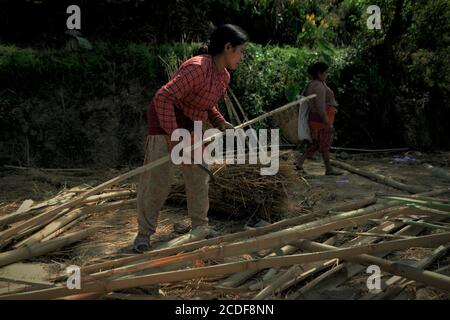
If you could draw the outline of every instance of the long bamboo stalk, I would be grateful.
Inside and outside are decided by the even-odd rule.
[[[374,180],[380,183],[405,191],[412,193],[417,193],[424,192],[427,190],[422,187],[413,185],[409,185],[396,181],[393,179],[382,175],[358,168],[343,162],[335,160],[330,160],[331,164],[333,165],[354,173]]]
[[[386,289],[382,291],[384,292],[374,294],[370,292],[363,296],[360,300],[368,300],[373,299],[377,300],[392,296],[397,295],[403,290],[405,284],[409,282],[408,279],[403,278],[399,276],[393,276],[385,282]],[[434,250],[432,254],[414,263],[413,267],[424,269],[431,265],[435,261],[444,255],[450,248],[450,244],[446,244],[448,245],[443,245]],[[440,273],[435,271],[433,272]]]
[[[382,252],[399,250],[415,246],[421,246],[430,247],[437,246],[450,241],[450,233],[442,233],[434,235],[418,237],[414,239],[398,240],[343,249],[334,249],[321,252],[302,254],[287,256],[223,264],[199,268],[166,272],[131,278],[122,279],[110,281],[98,281],[82,284],[81,289],[77,290],[76,294],[93,293],[106,293],[122,289],[142,286],[160,283],[175,282],[202,277],[209,277],[214,276],[247,270],[260,270],[272,267],[280,267],[335,258],[340,259],[347,259],[353,257],[355,261],[367,263],[367,261],[381,263],[391,272],[401,273],[402,277],[407,272],[408,276],[413,275],[422,282],[426,279],[428,284],[446,290],[450,290],[450,277],[438,278],[425,271],[421,271],[417,275],[416,269],[408,266],[403,266],[372,257],[355,258],[356,255],[369,254],[374,254]],[[69,289],[65,286],[31,292],[0,296],[0,300],[9,299],[52,299],[65,296],[73,295],[74,291]],[[218,254],[218,256],[223,256],[223,254]]]

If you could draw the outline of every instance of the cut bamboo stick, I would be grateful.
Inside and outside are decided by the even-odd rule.
[[[297,292],[295,298],[298,299],[302,299],[306,293],[307,293],[317,286],[320,282],[326,279],[330,276],[340,271],[345,268],[345,264],[340,264],[338,265],[333,267],[319,276],[315,278],[308,283],[299,290]]]
[[[23,260],[42,255],[46,254],[81,240],[87,237],[99,229],[100,228],[91,228],[76,232],[69,235],[43,243],[40,243],[33,245],[2,253],[0,253],[0,267]]]
[[[265,299],[274,293],[281,285],[294,277],[298,274],[304,270],[297,264],[291,267],[283,274],[270,284],[267,286],[256,295],[253,299],[254,300],[263,300]]]
[[[242,284],[255,275],[260,271],[249,270],[243,272],[234,274],[220,282],[216,287],[219,288],[230,288],[237,287]],[[288,255],[294,253],[297,249],[296,247],[289,245],[284,246],[278,250],[276,250],[265,257],[271,257],[283,255]]]
[[[228,89],[232,97],[235,101],[240,111],[244,118],[245,123],[246,122],[249,121],[249,120],[246,114],[239,101],[233,92],[229,87]]]
[[[343,162],[335,160],[329,160],[333,166],[339,167],[346,170],[351,172],[371,179],[383,184],[405,191],[412,193],[417,193],[424,192],[427,190],[424,188],[419,186],[409,185],[396,181],[394,179],[375,173],[360,169]]]
[[[387,234],[378,233],[366,232],[358,232],[340,231],[332,231],[329,233],[336,234],[343,234],[352,236],[369,237],[376,237],[387,238],[402,239],[406,239],[411,238],[413,237],[406,236],[402,236]]]
[[[355,148],[335,147],[331,147],[330,149],[334,150],[351,151],[363,152],[374,153],[383,153],[396,152],[407,151],[410,149],[408,148],[402,148],[382,149],[361,149]]]
[[[434,235],[418,237],[414,239],[398,240],[343,249],[332,249],[321,252],[303,254],[231,263],[192,269],[172,271],[131,278],[108,281],[97,281],[83,284],[76,294],[93,293],[105,293],[123,289],[161,283],[174,282],[203,277],[208,277],[248,270],[260,270],[272,267],[280,267],[316,261],[332,259],[347,259],[352,258],[356,261],[365,263],[369,262],[375,264],[379,263],[390,272],[396,272],[409,277],[414,276],[415,280],[422,282],[426,281],[430,285],[450,291],[450,277],[445,277],[421,270],[418,274],[415,268],[400,265],[374,257],[355,258],[356,255],[381,253],[382,252],[399,250],[415,246],[434,247],[450,241],[450,233],[442,233]],[[64,286],[32,292],[0,296],[0,300],[11,299],[52,299],[71,295],[75,292]],[[311,242],[305,240],[305,248]],[[224,256],[222,253],[215,256]],[[313,244],[322,246],[324,244]]]
[[[74,220],[78,219],[86,213],[81,209],[77,209],[72,211],[71,211],[63,216],[47,225],[45,228],[13,246],[14,250],[22,246],[28,245],[28,246],[38,242],[59,229],[63,227]]]
[[[66,231],[70,229],[77,224],[86,219],[90,216],[89,215],[85,215],[69,223],[68,224],[52,233],[40,241],[44,242],[55,238],[62,234]]]

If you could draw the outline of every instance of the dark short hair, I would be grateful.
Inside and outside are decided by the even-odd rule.
[[[309,66],[307,72],[312,76],[310,77],[316,78],[318,77],[318,73],[322,73],[328,70],[329,68],[328,64],[327,64],[323,62],[317,62]]]
[[[247,33],[243,29],[238,26],[230,24],[224,24],[214,29],[210,36],[209,42],[205,44],[198,50],[197,54],[209,54],[214,56],[223,52],[226,43],[230,43],[234,47],[241,45],[245,43],[249,40]]]

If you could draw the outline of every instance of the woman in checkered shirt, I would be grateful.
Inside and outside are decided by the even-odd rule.
[[[234,128],[231,124],[227,122],[218,110],[216,106],[219,100],[226,92],[230,79],[228,69],[235,70],[243,59],[243,54],[248,38],[247,34],[240,28],[233,25],[227,24],[218,27],[211,34],[207,53],[198,55],[184,62],[170,81],[159,90],[154,97],[147,112],[148,134],[146,143],[144,164],[152,162],[169,154],[176,142],[171,141],[170,136],[178,128],[183,128],[192,132],[194,127],[194,121],[208,122],[214,127],[222,131]],[[159,213],[169,193],[175,165],[170,161],[153,170],[147,171],[141,175],[138,189],[137,203],[138,221],[138,233],[134,241],[134,248],[138,253],[150,249],[150,237],[156,230]],[[187,207],[193,229],[200,226],[207,226],[208,222],[207,215],[209,207],[208,190],[208,174],[197,165],[184,163],[181,167],[186,185]]]

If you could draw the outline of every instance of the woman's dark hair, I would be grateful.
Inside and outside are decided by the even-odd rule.
[[[196,55],[203,54],[209,54],[214,56],[223,52],[226,43],[230,43],[234,47],[241,45],[248,42],[248,35],[243,29],[238,26],[230,24],[224,24],[214,29],[210,36],[208,43],[206,43],[197,51]]]
[[[322,73],[328,70],[329,68],[329,67],[326,63],[322,62],[317,62],[309,66],[307,71],[311,76],[312,78],[316,78],[318,77],[318,73]]]

